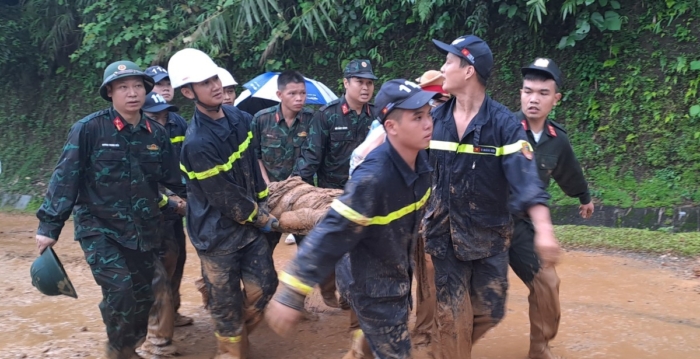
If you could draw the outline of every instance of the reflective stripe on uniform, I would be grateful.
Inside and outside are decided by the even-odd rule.
[[[253,220],[258,213],[258,208],[257,204],[255,204],[255,208],[248,218],[247,217],[246,222],[248,222],[252,223],[253,221]]]
[[[184,142],[185,136],[175,136],[170,139],[172,144],[183,142]]]
[[[281,270],[278,275],[278,280],[293,289],[297,292],[307,297],[313,291],[313,287],[307,285],[303,283],[295,277]]]
[[[532,152],[532,146],[526,140],[521,140],[515,143],[506,145],[501,147],[487,146],[475,146],[468,144],[462,144],[454,142],[431,140],[429,148],[435,150],[451,151],[452,152],[483,155],[504,156],[522,151],[525,146],[527,146],[528,150]]]
[[[217,339],[218,340],[225,343],[237,343],[241,341],[242,337],[243,336],[238,336],[228,337],[220,335],[218,332],[215,332],[215,336]]]
[[[238,150],[230,155],[227,163],[220,165],[216,165],[215,167],[205,171],[201,172],[188,171],[182,163],[180,166],[181,170],[187,175],[189,179],[193,179],[202,180],[216,175],[222,172],[226,172],[232,168],[235,161],[241,158],[243,152],[248,148],[253,137],[253,133],[249,131],[246,140],[242,143],[240,145]]]
[[[162,197],[160,201],[159,202],[159,208],[165,207],[168,203],[168,197],[164,194],[162,194]]]
[[[262,191],[257,194],[259,200],[260,199],[267,197],[269,194],[269,190],[266,186],[265,190]]]
[[[369,218],[361,214],[337,199],[332,202],[331,207],[333,209],[347,219],[362,226],[377,225],[386,225],[407,215],[423,207],[427,201],[432,190],[429,188],[421,199],[417,202],[408,205],[396,211],[392,212],[385,216],[377,216]]]

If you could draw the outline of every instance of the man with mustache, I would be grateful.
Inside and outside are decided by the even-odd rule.
[[[349,62],[345,68],[343,82],[346,92],[341,98],[322,107],[315,113],[310,125],[307,139],[301,149],[301,154],[296,164],[294,175],[298,175],[307,183],[314,185],[314,175],[316,175],[319,188],[326,188],[343,189],[349,177],[350,158],[354,149],[364,141],[374,118],[372,114],[373,105],[369,103],[372,97],[374,89],[374,81],[378,79],[374,74],[369,60],[356,59]],[[349,309],[345,301],[336,299],[334,275],[321,286],[321,292],[325,304],[331,307]]]
[[[555,62],[547,58],[537,58],[534,62],[522,69],[523,83],[521,90],[521,109],[515,115],[525,129],[530,143],[534,145],[535,158],[539,176],[545,186],[549,186],[552,178],[568,196],[578,198],[580,203],[580,216],[585,219],[590,218],[594,210],[587,182],[566,134],[562,126],[548,118],[552,110],[561,98],[562,74]],[[558,358],[551,353],[548,342],[554,338],[557,332],[561,314],[559,300],[559,279],[553,265],[547,265],[541,262],[534,247],[534,228],[530,218],[514,217],[514,230],[509,255],[510,266],[529,289],[530,344],[529,359],[553,359]]]

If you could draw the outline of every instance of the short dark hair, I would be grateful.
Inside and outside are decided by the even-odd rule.
[[[555,89],[555,93],[559,93],[559,88],[556,82],[552,76],[543,71],[531,70],[527,72],[526,72],[524,76],[523,77],[523,81],[527,80],[530,81],[544,82],[548,80],[552,80],[554,83]]]
[[[479,82],[481,84],[485,87],[487,84],[487,80],[480,74],[476,71],[476,67],[475,69],[476,74]],[[459,67],[462,68],[466,67],[467,66],[474,66],[465,59],[460,57],[460,63]]]
[[[283,91],[289,83],[300,83],[304,84],[305,80],[302,74],[297,71],[290,70],[286,70],[281,73],[278,77],[277,81],[278,89],[279,91]]]
[[[383,125],[389,120],[393,120],[397,122],[401,122],[400,121],[403,116],[403,109],[393,109],[388,113],[384,119],[384,121],[380,121]]]

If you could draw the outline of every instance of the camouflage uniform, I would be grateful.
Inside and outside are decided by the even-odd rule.
[[[73,208],[75,231],[75,239],[79,241],[97,284],[102,287],[103,297],[100,308],[109,339],[108,355],[120,358],[129,356],[137,342],[146,335],[149,308],[154,300],[151,288],[156,249],[160,247],[162,220],[161,208],[169,204],[168,200],[158,194],[158,183],[163,184],[181,196],[186,194],[174,152],[166,131],[160,124],[143,116],[138,125],[133,126],[125,122],[114,109],[110,108],[92,114],[74,124],[51,179],[45,199],[37,214],[40,222],[37,234],[57,239]]]
[[[308,138],[301,150],[301,155],[297,162],[296,174],[309,184],[314,184],[313,179],[315,173],[318,178],[318,187],[342,189],[349,178],[350,159],[353,151],[365,140],[374,118],[372,114],[373,105],[367,103],[359,114],[351,110],[344,96],[339,99],[331,102],[315,113],[310,125]],[[353,60],[347,66],[344,73],[345,77],[358,77],[376,79],[373,74],[371,66],[368,60]]]
[[[262,161],[270,181],[275,182],[282,181],[290,177],[296,160],[299,156],[301,146],[307,137],[309,124],[313,116],[313,110],[304,107],[297,115],[290,129],[285,121],[280,104],[261,111],[255,115],[252,122],[253,140],[253,146],[257,160]],[[280,234],[276,232],[265,234],[272,251],[280,240]],[[300,235],[294,235],[298,246],[305,236]]]
[[[279,105],[260,111],[254,116],[252,124],[253,136],[253,145],[257,159],[262,160],[270,181],[274,182],[283,181],[291,175],[296,160],[299,156],[302,144],[307,138],[310,122],[313,116],[313,110],[304,107],[297,115],[291,127],[287,126]]]

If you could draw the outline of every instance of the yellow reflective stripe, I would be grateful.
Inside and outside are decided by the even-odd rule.
[[[185,138],[185,136],[175,136],[170,139],[172,144],[183,142]]]
[[[269,195],[269,190],[266,186],[265,190],[262,191],[257,194],[258,198],[260,199],[264,198]]]
[[[312,293],[313,287],[305,284],[295,277],[281,270],[278,274],[278,280],[283,283],[290,287],[302,295],[307,296]]]
[[[246,140],[242,143],[240,145],[238,150],[230,155],[227,163],[221,165],[217,165],[213,168],[202,172],[187,171],[183,164],[180,165],[181,170],[186,173],[189,179],[193,179],[202,180],[216,175],[222,172],[225,172],[229,170],[233,167],[233,164],[236,160],[241,158],[243,152],[248,148],[253,137],[252,131],[249,131]]]
[[[532,149],[530,144],[525,140],[521,140],[515,143],[506,145],[501,147],[487,146],[474,146],[470,144],[461,144],[454,142],[431,140],[429,148],[430,149],[472,154],[502,156],[520,152],[526,145],[531,151]]]
[[[218,332],[215,332],[215,336],[217,339],[218,340],[225,343],[237,343],[241,341],[242,337],[243,336],[238,336],[228,337],[220,335]]]
[[[162,197],[160,201],[159,202],[159,208],[161,208],[167,205],[168,203],[168,197],[164,194],[162,194]]]
[[[337,212],[347,219],[362,226],[377,225],[386,225],[393,221],[397,220],[423,207],[427,201],[431,193],[431,189],[429,188],[421,199],[417,202],[408,205],[396,211],[392,212],[385,216],[366,217],[340,201],[341,200],[335,199],[330,206]]]
[[[252,224],[254,217],[257,215],[258,211],[257,203],[254,210],[246,220],[247,222],[251,222]]]

